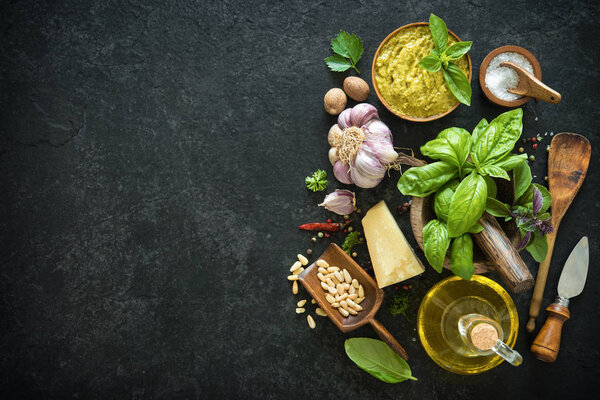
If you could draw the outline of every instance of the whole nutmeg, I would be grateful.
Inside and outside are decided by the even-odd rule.
[[[344,79],[343,86],[344,90],[348,96],[352,99],[356,101],[363,101],[367,99],[369,95],[370,91],[367,82],[360,78],[355,76],[351,76]]]
[[[324,97],[324,107],[327,113],[333,115],[337,115],[341,113],[345,109],[347,102],[347,97],[343,90],[338,88],[333,88],[326,93]]]

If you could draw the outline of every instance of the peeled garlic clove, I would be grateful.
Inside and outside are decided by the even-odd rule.
[[[328,142],[331,147],[336,147],[338,138],[342,136],[343,134],[342,130],[340,128],[337,124],[334,124],[330,129],[328,135]]]
[[[367,103],[360,103],[351,109],[350,117],[350,121],[352,126],[361,127],[366,124],[370,121],[374,119],[379,119],[377,109],[373,106]]]
[[[356,203],[355,194],[349,190],[343,189],[336,189],[335,191],[327,195],[324,200],[319,206],[326,208],[326,209],[339,215],[347,215],[355,211],[356,207]]]
[[[353,182],[350,176],[349,169],[348,165],[342,164],[344,163],[340,160],[339,160],[334,163],[333,169],[334,175],[339,182],[346,184],[352,184]]]
[[[329,160],[332,166],[335,165],[336,161],[340,160],[339,159],[339,157],[337,155],[337,148],[335,147],[330,148],[328,155],[329,159]]]
[[[338,121],[337,124],[341,130],[348,128],[352,126],[350,116],[352,109],[353,108],[347,108],[349,109],[345,109],[338,117]]]

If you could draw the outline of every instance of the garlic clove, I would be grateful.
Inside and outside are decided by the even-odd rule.
[[[332,166],[335,165],[336,161],[340,159],[339,158],[337,155],[337,148],[335,147],[330,148],[330,149],[328,154],[329,160]]]
[[[377,109],[373,106],[367,103],[361,103],[351,108],[350,118],[351,126],[362,127],[370,121],[374,119],[379,120]]]
[[[349,169],[348,165],[343,164],[341,160],[337,160],[334,165],[333,168],[334,175],[339,182],[346,184],[352,184],[353,182],[350,176]]]
[[[338,117],[338,121],[337,124],[341,130],[348,128],[352,126],[350,118],[350,113],[351,115],[352,108],[347,108],[349,109],[345,109]]]
[[[328,135],[328,142],[331,147],[335,147],[338,139],[343,133],[339,126],[335,123],[330,129]]]
[[[377,186],[383,178],[385,174],[386,168],[377,158],[373,151],[366,146],[363,146],[358,153],[352,168],[350,171],[350,175],[353,182],[358,186],[364,188],[371,188]]]
[[[336,189],[335,191],[327,195],[324,200],[324,202],[318,205],[323,207],[330,211],[340,215],[347,215],[355,211],[356,207],[356,199],[354,193],[348,190],[344,189]]]
[[[363,128],[366,134],[367,138],[376,139],[383,139],[388,141],[393,145],[393,137],[391,131],[387,125],[381,121],[374,119],[367,123]]]
[[[378,140],[366,140],[363,145],[369,148],[374,156],[378,159],[381,164],[386,165],[393,163],[398,157],[398,153],[394,150],[393,146],[390,142],[386,141]]]

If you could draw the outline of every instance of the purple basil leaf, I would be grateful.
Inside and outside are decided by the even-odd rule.
[[[533,188],[533,193],[532,197],[533,209],[533,215],[536,215],[541,209],[543,204],[543,200],[541,192],[534,185]]]
[[[540,231],[544,233],[544,234],[548,234],[554,232],[554,228],[552,224],[549,219],[548,220],[542,221],[539,227]]]
[[[531,236],[531,232],[527,232],[523,238],[519,243],[517,247],[518,250],[520,250],[526,247],[529,242]]]

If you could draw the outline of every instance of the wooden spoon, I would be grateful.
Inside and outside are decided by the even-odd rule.
[[[536,98],[555,105],[561,101],[561,95],[557,92],[546,85],[539,80],[531,73],[522,67],[512,62],[502,62],[499,66],[512,68],[519,76],[519,82],[517,87],[513,89],[508,89],[507,91],[512,94]]]
[[[529,311],[529,320],[526,326],[527,332],[532,332],[535,328],[535,320],[539,315],[541,304],[558,228],[563,217],[581,186],[586,175],[591,155],[591,145],[585,137],[574,133],[561,133],[556,135],[551,142],[548,160],[548,174],[549,190],[552,196],[551,215],[551,221],[554,227],[554,232],[547,235],[548,249],[546,257],[539,267]]]
[[[336,266],[342,269],[347,269],[353,279],[357,279],[364,289],[365,299],[359,305],[364,309],[356,314],[345,318],[326,300],[326,293],[321,286],[321,282],[317,276],[318,268],[314,262],[299,275],[299,280],[310,295],[314,298],[321,309],[325,311],[334,324],[343,332],[347,332],[369,323],[381,339],[385,342],[398,354],[407,361],[408,355],[404,349],[384,326],[374,318],[383,300],[384,294],[383,290],[378,287],[374,279],[369,275],[349,256],[338,246],[332,243],[319,258],[326,261],[331,266]]]

